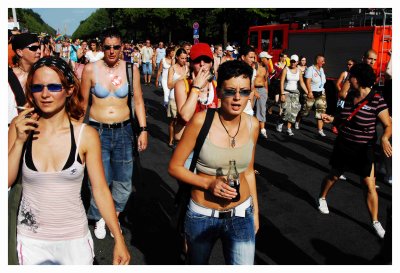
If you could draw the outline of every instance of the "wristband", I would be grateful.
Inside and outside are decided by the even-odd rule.
[[[145,131],[149,131],[148,130],[146,126],[142,127],[139,127],[139,129],[140,133]]]
[[[201,88],[197,86],[193,85],[192,88],[197,88],[195,89],[201,90]]]
[[[200,92],[200,88],[193,86],[191,89],[191,91],[195,92],[198,96],[199,95],[201,91]]]

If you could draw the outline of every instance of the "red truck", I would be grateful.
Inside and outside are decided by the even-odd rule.
[[[255,46],[257,55],[262,51],[266,51],[273,56],[273,62],[278,61],[279,54],[285,49],[289,56],[293,54],[306,57],[308,66],[313,63],[314,56],[318,53],[324,54],[326,61],[324,70],[328,80],[334,80],[338,78],[341,72],[346,69],[346,61],[350,58],[360,61],[364,52],[371,48],[378,52],[378,56],[377,61],[374,66],[377,76],[379,85],[383,85],[384,81],[384,73],[390,57],[388,53],[392,46],[392,26],[388,25],[384,26],[349,27],[345,28],[330,28],[298,29],[298,24],[271,24],[273,25],[255,26],[250,27],[248,33],[248,44]]]

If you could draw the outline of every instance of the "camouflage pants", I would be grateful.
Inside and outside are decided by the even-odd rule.
[[[295,123],[297,115],[301,108],[301,103],[300,105],[299,98],[300,94],[298,93],[290,93],[290,92],[285,94],[285,102],[282,103],[283,112],[282,115],[282,120],[286,122],[288,122]]]
[[[303,117],[308,116],[314,105],[315,107],[315,118],[317,119],[321,119],[321,114],[325,113],[327,108],[326,95],[324,94],[316,98],[312,99],[308,98],[306,94],[304,94],[305,98],[305,102],[302,108],[301,113]]]

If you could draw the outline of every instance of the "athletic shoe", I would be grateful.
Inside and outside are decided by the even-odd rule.
[[[264,129],[261,129],[260,133],[263,138],[267,139],[268,135],[267,137],[266,129],[262,128]]]
[[[114,237],[114,236],[112,232],[110,232],[110,235],[113,239]],[[122,229],[120,228],[121,233],[122,233]],[[120,227],[120,222],[118,222],[118,223]]]
[[[103,218],[100,219],[100,220],[96,222],[95,226],[94,233],[97,239],[104,239],[106,235],[105,222]]]
[[[318,207],[320,212],[324,214],[329,214],[329,211],[326,200],[325,198],[319,198],[319,207]]]
[[[297,131],[300,127],[299,126],[299,122],[295,122],[295,128]]]
[[[282,132],[283,123],[280,124],[279,122],[276,126],[276,131],[281,132]]]
[[[344,175],[340,175],[339,179],[342,180],[347,180],[347,179]]]
[[[287,133],[289,136],[293,136],[294,134],[291,129],[288,128],[287,131]]]
[[[321,137],[325,137],[326,135],[323,130],[319,130],[318,133]]]
[[[385,231],[382,226],[380,222],[378,221],[373,221],[373,223],[372,224],[374,229],[376,233],[380,238],[384,238],[385,232]]]

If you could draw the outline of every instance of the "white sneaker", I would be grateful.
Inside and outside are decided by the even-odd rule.
[[[298,130],[299,128],[299,122],[295,122],[295,129]]]
[[[112,232],[110,232],[110,235],[113,239],[114,237],[114,236]],[[122,230],[120,227],[120,231],[122,234]],[[120,222],[118,221],[119,226],[120,226]]]
[[[385,232],[385,231],[382,226],[380,222],[378,221],[373,221],[373,223],[372,224],[374,229],[376,233],[380,238],[384,238]]]
[[[264,128],[262,129],[261,129],[260,133],[262,137],[266,139],[268,136],[267,137],[266,129]]]
[[[319,207],[318,207],[320,212],[324,214],[329,214],[329,211],[326,200],[325,198],[319,198]]]
[[[326,135],[323,130],[319,130],[318,133],[321,137],[325,137]]]
[[[106,235],[105,222],[103,218],[100,219],[100,220],[96,222],[95,226],[94,233],[97,239],[104,239]]]
[[[344,175],[340,175],[339,179],[342,180],[347,180],[347,179]]]
[[[287,131],[287,133],[289,136],[293,136],[294,134],[291,129],[288,128]]]
[[[279,122],[276,126],[276,130],[279,132],[282,132],[283,124],[284,123],[279,124]]]

